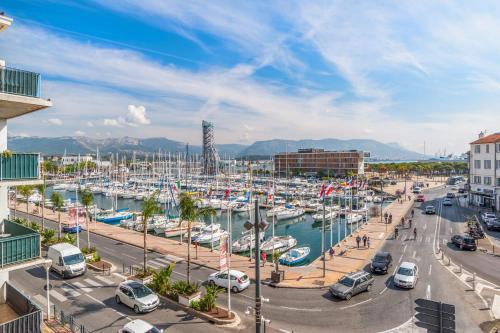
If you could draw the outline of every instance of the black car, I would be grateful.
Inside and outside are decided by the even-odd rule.
[[[461,249],[464,250],[470,250],[475,251],[477,248],[476,242],[473,238],[468,235],[455,235],[451,237],[451,242]]]
[[[458,191],[458,193],[462,193],[461,194],[465,193],[465,189],[463,188],[459,188]]]
[[[374,258],[373,258],[370,266],[372,273],[379,273],[386,274],[389,268],[392,264],[392,257],[390,253],[388,252],[384,252],[380,251],[375,254]]]
[[[455,194],[451,192],[449,192],[446,194],[446,198],[451,198],[449,199],[455,198]]]

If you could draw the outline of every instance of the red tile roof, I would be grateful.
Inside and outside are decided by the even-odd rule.
[[[500,133],[494,133],[496,134],[491,134],[483,137],[479,139],[472,142],[470,143],[473,144],[480,144],[493,143],[500,142]]]

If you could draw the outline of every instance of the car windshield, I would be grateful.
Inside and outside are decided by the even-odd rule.
[[[351,287],[354,285],[354,280],[348,277],[344,277],[338,282],[346,286]]]
[[[150,289],[142,285],[138,285],[133,287],[133,291],[134,295],[138,298],[141,298],[149,295],[153,292]]]
[[[374,257],[373,261],[376,262],[385,262],[387,261],[387,257],[385,256],[378,255]]]
[[[470,238],[464,238],[464,243],[470,244],[474,244],[475,243],[474,239]]]
[[[80,253],[76,254],[66,256],[63,258],[64,264],[68,265],[72,265],[80,263],[84,261],[84,258],[82,254]]]
[[[409,268],[402,267],[401,266],[398,270],[397,274],[402,275],[409,276],[413,276],[413,270]]]
[[[146,333],[160,333],[162,332],[158,329],[154,327],[145,332]]]

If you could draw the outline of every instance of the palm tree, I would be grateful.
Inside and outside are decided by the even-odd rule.
[[[81,192],[80,200],[83,205],[85,208],[86,213],[85,217],[86,221],[87,243],[87,249],[91,249],[90,242],[89,221],[89,208],[93,203],[94,199],[93,195],[91,191],[87,189],[86,189]]]
[[[51,196],[51,200],[55,209],[57,209],[58,213],[58,239],[61,239],[62,230],[61,221],[61,208],[63,207],[64,203],[63,198],[61,194],[57,192],[53,192]]]
[[[147,225],[149,219],[160,212],[161,212],[161,208],[159,203],[157,199],[158,191],[156,191],[142,201],[142,219],[144,238],[143,236],[144,242],[144,247],[143,245],[144,255],[143,270],[145,274],[147,270]]]
[[[203,218],[216,215],[215,209],[211,207],[207,207],[201,208],[197,207],[196,202],[190,195],[185,192],[181,194],[179,205],[180,211],[180,224],[184,221],[188,221],[188,247],[187,270],[187,282],[190,283],[190,258],[191,236],[191,223],[199,218]]]
[[[27,216],[26,218],[29,222],[29,197],[32,195],[33,191],[33,187],[30,185],[20,185],[22,186],[18,186],[19,193],[25,198],[26,202],[26,212]]]
[[[46,196],[46,192],[45,175],[43,178],[43,183],[41,184],[36,185],[36,188],[41,195],[41,218],[41,230],[43,231],[45,227],[44,212],[44,208]]]

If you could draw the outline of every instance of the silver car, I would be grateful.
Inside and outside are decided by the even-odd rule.
[[[158,307],[159,303],[159,299],[157,295],[151,290],[147,287],[140,283],[136,281],[127,281],[120,283],[116,290],[115,299],[118,304],[122,303],[133,309],[135,313],[150,312],[154,310]]]
[[[330,287],[330,291],[333,296],[347,300],[350,300],[352,296],[365,291],[370,291],[374,282],[374,278],[370,273],[363,271],[358,272],[343,276],[339,281]]]

